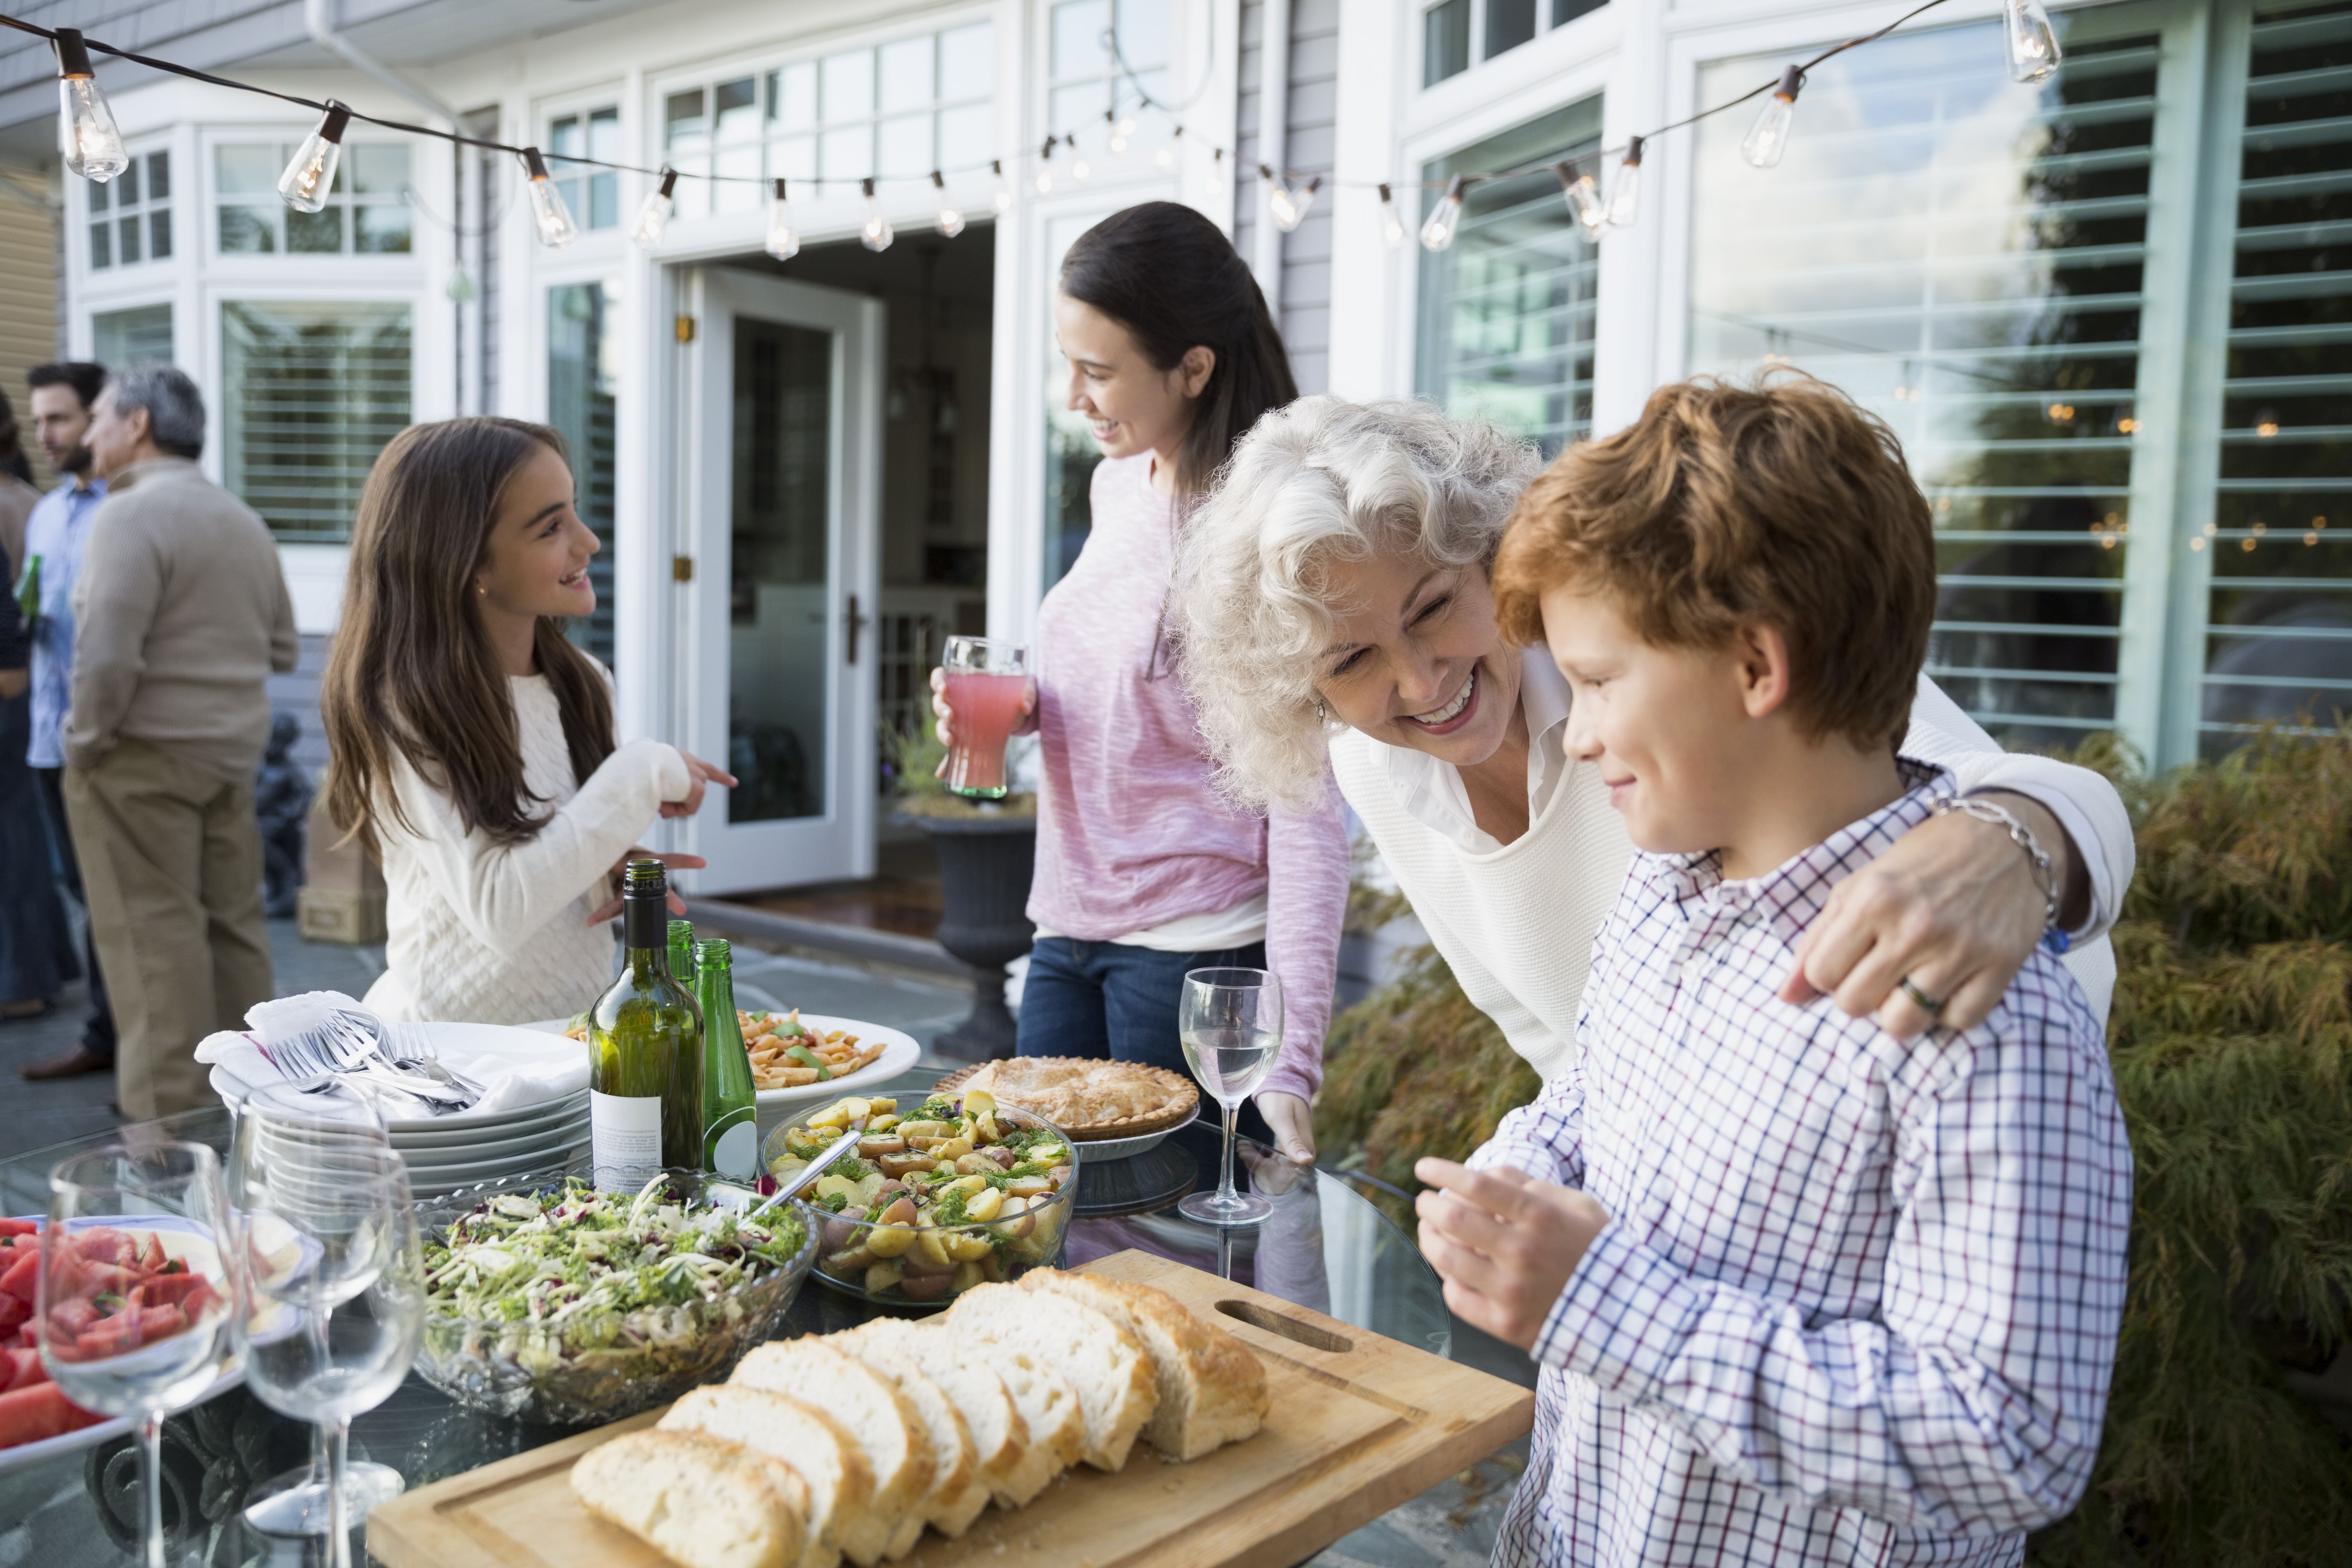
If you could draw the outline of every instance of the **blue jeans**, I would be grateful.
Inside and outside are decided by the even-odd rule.
[[[1017,1055],[1103,1058],[1144,1063],[1192,1077],[1184,1058],[1177,1026],[1184,973],[1200,967],[1265,967],[1264,942],[1213,952],[1168,952],[1121,944],[1046,937],[1034,944],[1017,1021]],[[1241,1134],[1271,1143],[1272,1136],[1254,1101],[1244,1103],[1236,1124]],[[1203,1117],[1214,1124],[1219,1115],[1214,1100],[1203,1094]]]

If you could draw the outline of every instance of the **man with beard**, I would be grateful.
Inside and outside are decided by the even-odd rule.
[[[61,482],[37,504],[27,522],[24,563],[16,563],[20,574],[39,560],[40,597],[32,634],[30,737],[26,758],[37,777],[50,830],[68,886],[78,899],[87,900],[68,825],[62,790],[63,754],[61,732],[68,704],[75,628],[71,598],[92,520],[106,494],[105,482],[92,474],[92,456],[84,443],[106,372],[96,363],[69,362],[37,366],[27,374],[35,434]],[[113,1069],[116,1046],[115,1024],[99,968],[94,934],[86,952],[92,1010],[79,1043],[70,1051],[21,1068],[26,1079],[47,1079]]]

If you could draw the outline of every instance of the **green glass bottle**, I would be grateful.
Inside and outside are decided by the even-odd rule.
[[[755,1086],[732,991],[730,943],[724,940],[709,938],[697,946],[698,999],[705,1021],[703,1085],[705,1124],[702,1162],[704,1168],[730,1180],[749,1184],[759,1177]]]
[[[674,918],[667,922],[667,960],[671,974],[684,989],[699,997],[693,928],[689,920]]]
[[[666,870],[659,861],[645,858],[626,863],[623,886],[625,960],[622,972],[592,1010],[589,1034],[593,1167],[595,1184],[605,1190],[635,1191],[665,1166],[699,1168],[702,1144],[702,1019],[697,1001],[669,973],[665,942],[667,908]]]

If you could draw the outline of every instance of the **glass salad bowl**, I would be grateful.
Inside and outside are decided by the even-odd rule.
[[[763,1167],[780,1181],[800,1173],[835,1140],[848,1119],[862,1113],[870,1118],[856,1153],[834,1160],[805,1195],[821,1232],[816,1274],[825,1284],[872,1302],[901,1308],[942,1305],[979,1283],[1014,1279],[1030,1268],[1058,1264],[1076,1191],[1076,1163],[1069,1137],[1045,1120],[975,1090],[938,1093],[901,1113],[898,1100],[847,1097],[775,1129],[763,1147]]]
[[[567,1425],[604,1424],[665,1403],[698,1384],[723,1377],[751,1347],[767,1339],[801,1287],[818,1252],[814,1213],[796,1199],[746,1220],[757,1194],[697,1172],[670,1170],[636,1193],[599,1193],[582,1177],[518,1176],[467,1188],[415,1205],[425,1245],[428,1296],[424,1335],[415,1367],[431,1384],[462,1405],[529,1422]]]

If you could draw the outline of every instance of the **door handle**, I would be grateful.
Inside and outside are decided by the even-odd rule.
[[[852,594],[847,598],[845,619],[846,646],[845,663],[854,668],[857,663],[861,630],[870,618],[860,614],[858,595]]]

